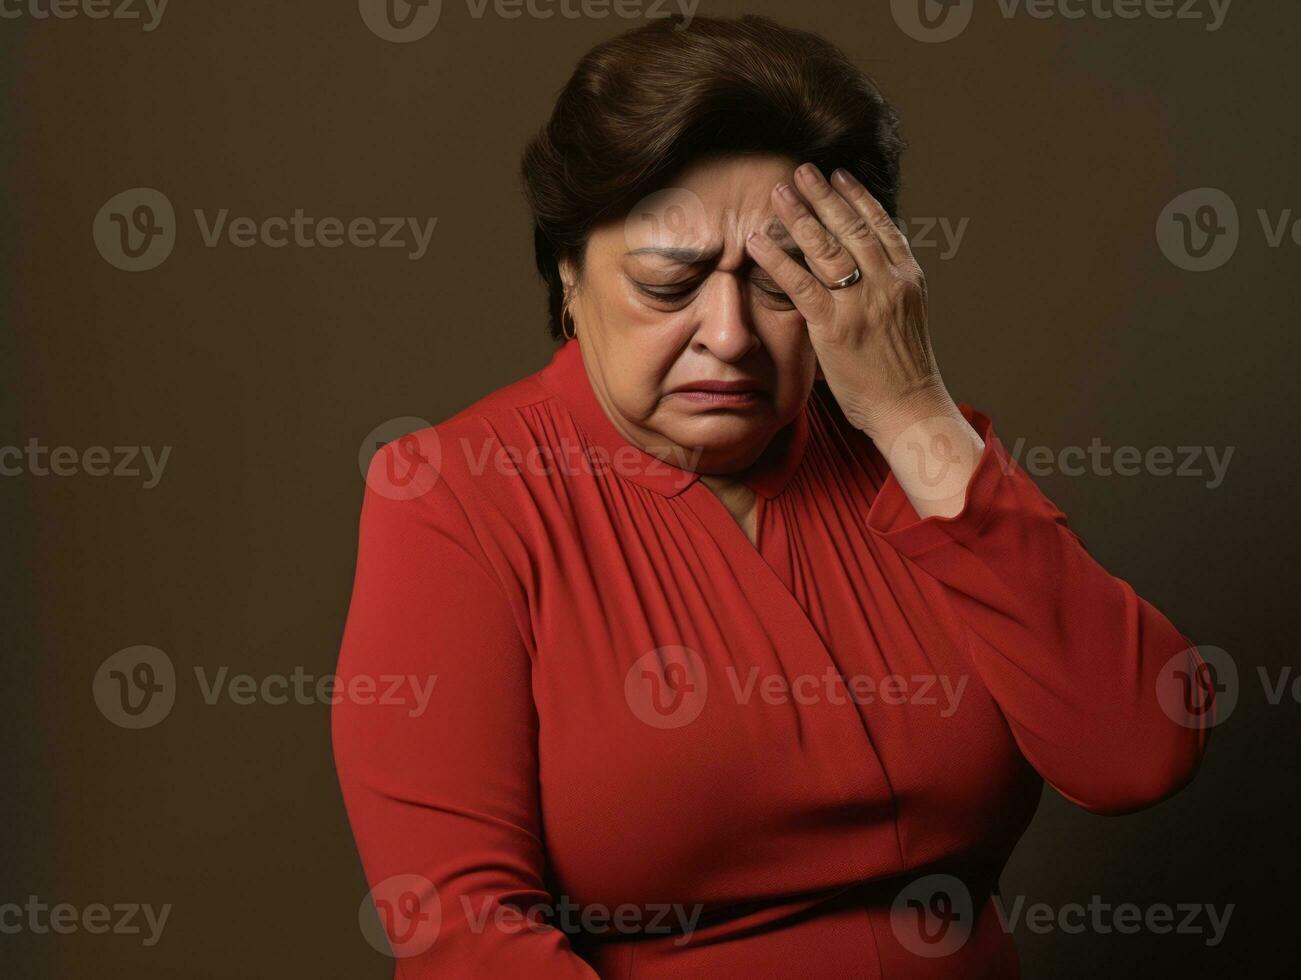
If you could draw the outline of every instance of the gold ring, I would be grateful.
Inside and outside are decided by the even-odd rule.
[[[826,284],[826,288],[833,290],[843,289],[859,281],[861,277],[861,270],[856,266],[852,273],[830,284]]]

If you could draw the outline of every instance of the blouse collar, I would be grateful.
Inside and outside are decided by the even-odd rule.
[[[554,354],[539,376],[544,387],[568,408],[593,446],[601,450],[602,462],[621,477],[669,497],[682,493],[699,479],[698,473],[650,455],[624,437],[610,420],[592,388],[582,356],[579,341],[566,341]],[[773,498],[781,492],[801,463],[809,436],[809,407],[806,403],[795,420],[775,436],[763,455],[742,482],[764,498]]]

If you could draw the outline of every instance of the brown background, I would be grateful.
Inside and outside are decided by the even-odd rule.
[[[551,351],[516,172],[519,153],[583,50],[638,21],[484,16],[447,0],[437,29],[416,44],[387,44],[365,29],[354,2],[173,0],[156,32],[118,20],[0,20],[3,109],[3,444],[173,446],[161,483],[146,491],[137,479],[23,475],[0,479],[7,536],[3,737],[9,851],[0,874],[0,901],[172,903],[162,942],[148,950],[132,935],[0,936],[0,974],[18,977],[388,977],[392,965],[363,941],[356,912],[366,889],[333,777],[326,706],[204,704],[192,667],[257,675],[332,671],[351,584],[363,436],[397,415],[437,420],[543,363]],[[1016,933],[1028,977],[1262,975],[1270,958],[1295,945],[1297,703],[1269,704],[1255,670],[1295,665],[1297,426],[1290,380],[1297,353],[1298,245],[1267,248],[1255,210],[1301,209],[1295,107],[1301,100],[1295,58],[1301,15],[1295,4],[1236,2],[1218,33],[1193,22],[1005,19],[983,0],[963,37],[923,45],[900,32],[886,3],[705,3],[699,14],[767,13],[838,42],[902,108],[908,136],[905,212],[971,222],[955,258],[918,248],[931,283],[933,332],[950,390],[990,414],[1006,444],[1235,447],[1225,484],[1211,491],[1199,478],[1047,475],[1039,480],[1099,557],[1199,642],[1228,649],[1241,671],[1240,707],[1216,733],[1199,779],[1171,801],[1127,819],[1094,817],[1049,794],[1004,878],[1004,895],[1039,902],[1234,903],[1225,943],[1209,950],[1198,935]],[[430,253],[417,262],[394,250],[204,247],[191,210],[286,216],[299,206],[310,215],[438,217]],[[1207,185],[1225,189],[1242,213],[1242,244],[1226,267],[1194,275],[1166,261],[1153,234],[1157,215],[1177,193]],[[137,643],[162,647],[177,665],[180,693],[168,719],[145,731],[116,728],[95,709],[91,679],[106,656]],[[159,188],[177,207],[176,251],[152,272],[122,273],[96,252],[90,223],[108,198],[137,185]]]

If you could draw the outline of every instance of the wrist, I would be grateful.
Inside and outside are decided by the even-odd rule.
[[[965,425],[965,417],[940,380],[923,384],[864,415],[863,419],[855,425],[871,438],[883,452],[897,441],[901,433],[908,430],[935,424],[940,426],[956,424]]]
[[[983,440],[949,396],[943,400],[920,400],[894,412],[872,434],[874,443],[919,517],[936,516],[951,517],[961,512],[970,480],[978,465],[985,447]]]

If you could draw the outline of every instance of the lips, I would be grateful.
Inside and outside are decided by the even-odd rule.
[[[670,394],[705,409],[743,409],[755,407],[767,394],[765,389],[757,381],[743,380],[703,380],[686,383],[673,389]]]
[[[744,380],[732,380],[728,381],[714,380],[703,380],[683,384],[674,389],[670,393],[726,393],[730,394],[743,393],[759,395],[764,393],[763,386],[754,381]]]

